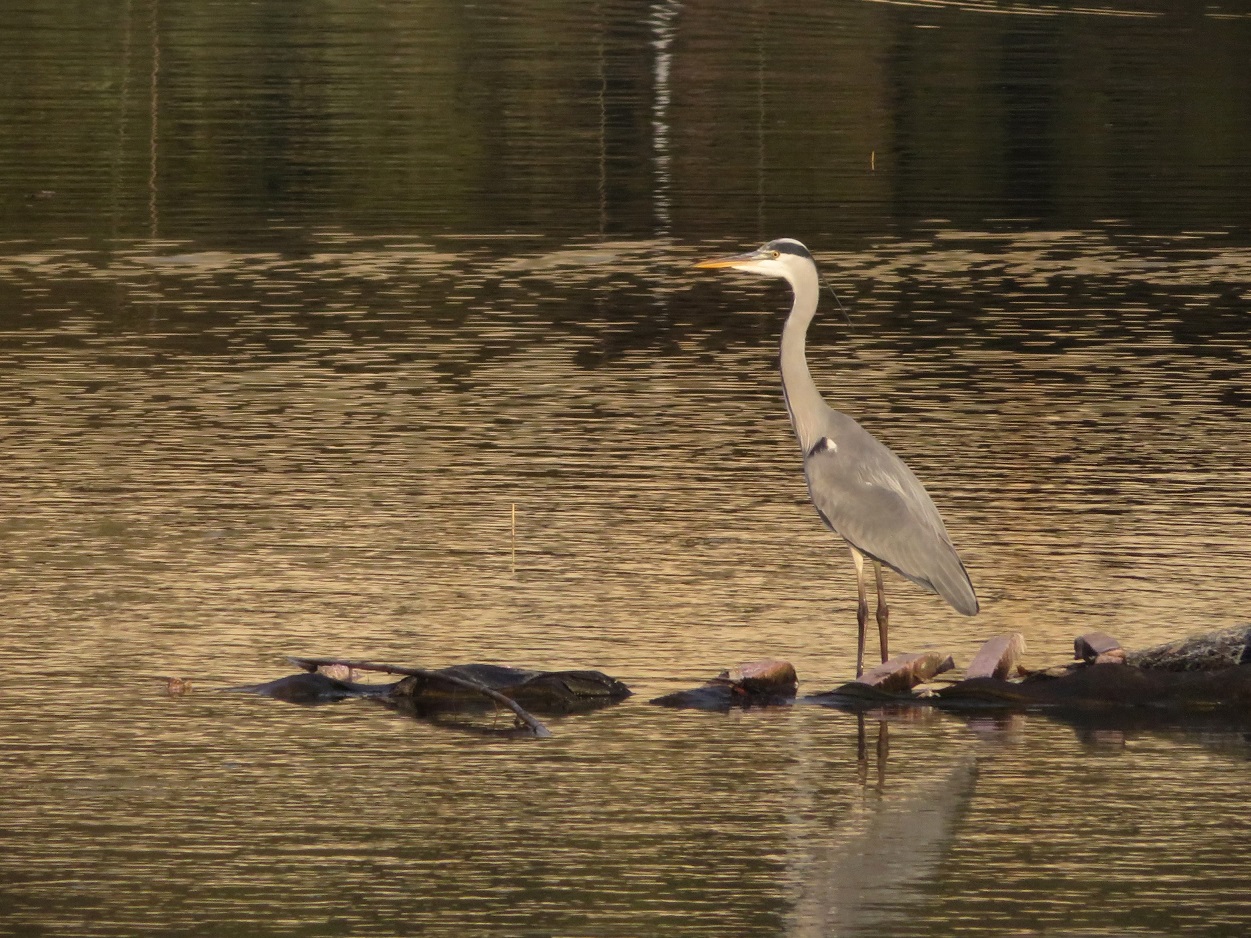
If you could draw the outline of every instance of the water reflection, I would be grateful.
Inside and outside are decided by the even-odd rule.
[[[865,714],[858,714],[857,741],[862,792],[847,811],[841,812],[831,830],[817,831],[810,822],[798,824],[788,862],[788,877],[796,896],[788,917],[786,934],[796,936],[850,935],[885,930],[897,933],[907,927],[910,907],[923,901],[924,885],[945,861],[960,818],[973,793],[977,772],[977,759],[970,754],[928,767],[920,776],[889,765],[889,720],[868,718],[876,733],[872,757],[867,743]],[[818,817],[822,812],[811,803],[811,785],[798,777],[795,813],[800,817]]]

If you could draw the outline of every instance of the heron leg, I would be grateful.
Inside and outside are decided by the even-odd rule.
[[[856,677],[859,678],[863,673],[863,664],[866,628],[868,617],[868,606],[864,573],[864,555],[852,546],[851,551],[856,568],[858,595],[857,619],[858,625],[858,635],[856,669]]]
[[[889,658],[888,643],[889,608],[885,601],[883,574],[880,563],[874,561],[877,596],[876,617],[879,634],[881,660],[884,664]]]

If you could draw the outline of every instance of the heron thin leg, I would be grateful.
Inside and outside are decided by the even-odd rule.
[[[864,555],[852,546],[851,551],[856,568],[858,595],[857,619],[858,623],[858,635],[856,669],[856,677],[859,678],[863,673],[863,664],[866,628],[868,617],[868,606],[864,573]]]
[[[889,658],[888,643],[889,608],[885,601],[883,574],[880,563],[874,561],[877,596],[876,618],[878,626],[881,660],[884,664]]]

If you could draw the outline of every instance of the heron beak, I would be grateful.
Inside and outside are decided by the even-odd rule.
[[[741,264],[759,260],[759,251],[754,251],[737,255],[707,259],[697,262],[694,266],[701,269],[714,269],[731,268]]]

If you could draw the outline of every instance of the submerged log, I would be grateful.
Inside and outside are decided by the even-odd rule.
[[[894,706],[909,706],[925,702],[931,691],[922,695],[912,692],[914,688],[929,681],[938,674],[951,670],[955,666],[951,656],[931,651],[898,655],[854,680],[822,693],[805,696],[804,702],[839,709],[857,711]]]
[[[850,710],[931,706],[951,710],[1049,710],[1057,715],[1124,714],[1154,715],[1158,719],[1174,718],[1232,720],[1241,724],[1251,721],[1251,626],[1238,626],[1127,654],[1114,639],[1102,633],[1086,633],[1074,643],[1081,660],[1038,671],[1023,672],[1023,678],[1010,680],[1017,636],[1002,636],[985,644],[962,681],[921,689],[907,685],[912,679],[903,661],[894,661],[875,672],[886,672],[884,681],[874,672],[829,692],[804,699],[815,703]]]
[[[983,644],[966,671],[966,678],[991,677],[1005,679],[1014,674],[1025,649],[1025,639],[1021,633],[1017,632],[995,637]]]

